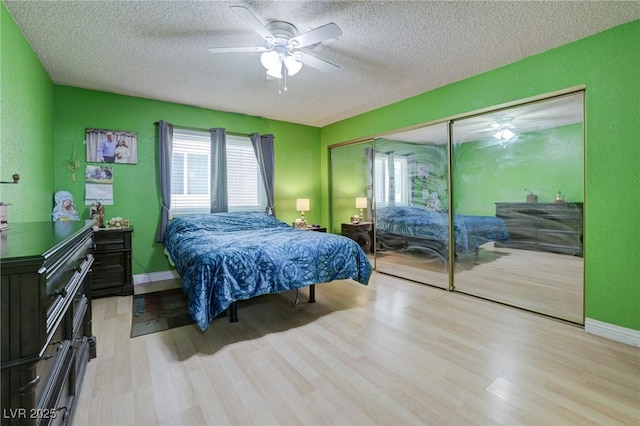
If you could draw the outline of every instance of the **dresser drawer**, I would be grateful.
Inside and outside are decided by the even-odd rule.
[[[64,276],[69,279],[66,281],[57,281],[51,284],[47,281],[47,301],[49,305],[47,312],[46,325],[46,329],[47,335],[61,320],[61,318],[79,289],[84,286],[84,282],[91,269],[94,259],[91,254],[87,253],[83,255],[71,256],[63,263],[59,267],[60,272],[56,272],[56,277]]]
[[[93,268],[94,271],[100,271],[110,268],[108,267],[120,266],[124,265],[127,257],[127,253],[123,252],[115,252],[111,253],[102,253],[98,254],[94,261]]]
[[[61,387],[69,373],[72,361],[73,354],[71,342],[69,340],[65,340],[60,343],[54,343],[53,345],[55,351],[49,358],[43,357],[36,367],[37,373],[43,383],[37,387],[37,407],[41,409],[47,409],[54,408]]]
[[[52,378],[50,374],[53,370],[55,364],[61,362],[61,357],[64,357],[64,351],[61,351],[65,342],[69,346],[69,341],[65,339],[65,331],[64,324],[60,324],[53,334],[51,340],[45,348],[40,360],[36,366],[36,372],[39,380],[36,386],[36,394],[38,398],[38,406],[41,402],[40,400],[46,394],[43,392]]]
[[[95,269],[93,275],[91,285],[92,290],[96,290],[107,287],[122,286],[125,282],[125,267],[118,265],[117,266]]]
[[[71,338],[74,343],[78,337],[84,335],[85,314],[86,314],[88,307],[88,300],[84,293],[84,292],[79,293],[73,301],[71,309],[72,313],[72,321]]]
[[[95,232],[94,248],[96,253],[123,250],[131,248],[131,231],[115,230],[102,230]]]
[[[42,414],[48,414],[48,417],[43,417],[38,426],[53,425],[66,425],[70,424],[71,416],[71,412],[75,407],[75,396],[72,378],[73,356],[72,351],[70,351],[68,363],[65,369],[62,373],[58,387],[58,391],[55,397],[51,399],[47,407],[43,407]]]

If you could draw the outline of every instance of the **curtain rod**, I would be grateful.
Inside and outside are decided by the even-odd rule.
[[[183,126],[178,125],[173,127],[176,127],[181,128],[187,130],[200,131],[205,132],[209,132],[209,129],[205,129],[194,127],[184,126]],[[233,132],[227,131],[226,133],[233,136],[243,136],[248,137],[252,134],[238,133],[240,132]],[[157,126],[159,123],[159,121],[152,123]]]

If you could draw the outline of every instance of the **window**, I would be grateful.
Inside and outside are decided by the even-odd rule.
[[[408,205],[408,163],[406,157],[392,156],[385,154],[376,153],[375,158],[375,199],[376,205],[381,207],[388,206],[393,193],[393,199],[396,205]],[[391,172],[389,169],[389,164],[390,158],[393,158],[393,179],[391,179]],[[391,190],[393,184],[393,192]]]
[[[227,136],[227,173],[228,199],[229,211],[264,211],[267,205],[265,187],[253,147],[249,138],[245,137]]]
[[[209,132],[196,131],[174,128],[173,139],[170,217],[191,214],[210,213],[211,189],[210,185],[211,155],[210,149],[211,141]],[[229,211],[263,211],[267,204],[264,186],[260,170],[250,139],[246,137],[227,135],[226,148],[227,174],[227,191]]]

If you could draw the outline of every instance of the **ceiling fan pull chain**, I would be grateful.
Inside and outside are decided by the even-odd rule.
[[[287,89],[287,73],[288,73],[286,69],[284,69],[283,70],[284,82],[284,90],[286,93]],[[283,63],[283,67],[284,68],[284,64]]]

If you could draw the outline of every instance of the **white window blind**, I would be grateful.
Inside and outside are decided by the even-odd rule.
[[[210,183],[211,144],[209,132],[197,131],[174,128],[173,140],[170,217],[174,217],[183,215],[209,213],[210,209],[211,190]],[[226,146],[228,211],[263,211],[266,207],[266,196],[259,166],[249,137],[231,136],[227,135]]]
[[[391,192],[390,189],[391,180],[389,174],[389,155],[376,153],[375,158],[374,170],[375,176],[375,199],[376,205],[383,207],[389,205]],[[408,180],[408,163],[406,157],[402,157],[394,156],[394,189],[395,195],[394,200],[396,204],[408,204],[408,191],[409,187]]]
[[[266,196],[263,182],[253,147],[248,137],[227,136],[227,169],[228,203],[230,211],[254,211],[258,210],[263,211],[266,209]]]
[[[193,214],[210,213],[210,137],[208,133],[174,128],[173,139],[171,189],[171,195],[170,216],[174,217],[187,214]]]

